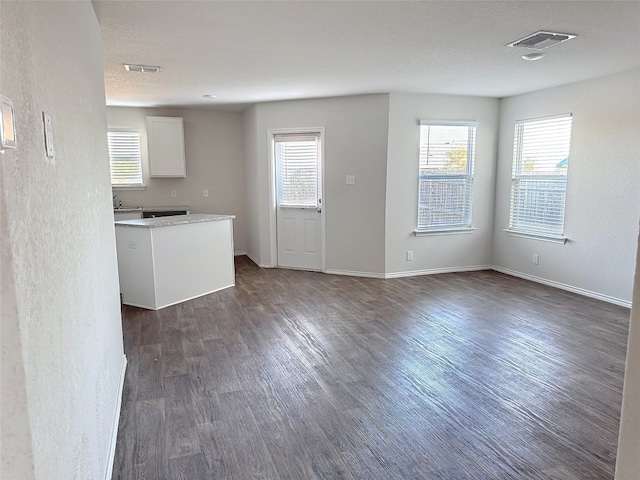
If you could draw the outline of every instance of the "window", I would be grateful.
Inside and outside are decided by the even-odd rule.
[[[318,134],[284,134],[274,136],[274,146],[278,177],[278,205],[288,207],[316,207],[318,203],[318,182],[319,150],[320,140]]]
[[[563,238],[567,172],[572,124],[572,116],[568,114],[559,116],[517,121],[515,125],[513,165],[509,230],[514,232],[548,237]]]
[[[467,229],[471,228],[471,203],[475,146],[476,122],[434,122],[420,121],[420,128],[418,223],[417,232],[424,231]]]
[[[142,169],[141,162],[140,134],[138,131],[116,130],[110,130],[108,133],[108,145],[110,162],[111,178],[111,183],[113,187],[143,186]]]

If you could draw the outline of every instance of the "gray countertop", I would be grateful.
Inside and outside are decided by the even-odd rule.
[[[183,215],[160,217],[156,218],[136,219],[116,221],[114,225],[125,227],[150,228],[166,227],[206,222],[218,221],[230,219],[234,219],[235,215],[198,214],[197,214],[192,214],[188,215]]]

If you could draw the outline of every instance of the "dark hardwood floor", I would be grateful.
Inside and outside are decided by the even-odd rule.
[[[236,260],[238,286],[156,312],[128,307],[124,310],[124,341],[128,360],[113,479],[384,479],[551,479],[566,480],[613,479],[629,313],[626,309],[490,271],[381,280],[272,269],[260,269],[244,256]]]

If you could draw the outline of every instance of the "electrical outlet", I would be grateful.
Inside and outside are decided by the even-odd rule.
[[[203,196],[205,197],[209,197],[209,191],[208,189],[204,189],[203,192]]]
[[[406,260],[409,261],[413,261],[413,251],[407,251],[406,254]]]
[[[535,253],[533,255],[532,261],[534,265],[538,265],[539,263],[539,255]]]
[[[171,196],[173,197],[177,197],[177,191],[176,189],[172,189],[171,192]]]
[[[346,175],[346,184],[349,185],[355,185],[356,183],[356,179],[355,175]]]

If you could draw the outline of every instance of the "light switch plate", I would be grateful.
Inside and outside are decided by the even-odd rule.
[[[355,175],[347,175],[346,178],[346,184],[349,185],[353,185],[357,182],[356,181]]]
[[[42,111],[43,118],[45,143],[46,154],[49,159],[53,159],[55,156],[55,151],[53,138],[52,121],[50,115]]]
[[[205,197],[209,197],[209,191],[208,189],[204,189],[203,192],[203,196]]]

